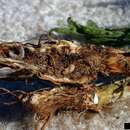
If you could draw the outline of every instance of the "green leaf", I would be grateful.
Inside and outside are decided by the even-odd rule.
[[[67,35],[77,40],[82,41],[82,40],[86,42],[86,43],[88,42],[94,44],[110,46],[116,47],[120,47],[124,46],[129,45],[130,41],[130,27],[126,28],[112,29],[103,28],[99,28],[96,23],[91,20],[89,20],[85,26],[80,24],[75,21],[70,17],[67,19],[68,25],[68,26],[64,28],[55,28],[51,30],[50,31],[50,32],[54,31],[58,33],[63,35]]]

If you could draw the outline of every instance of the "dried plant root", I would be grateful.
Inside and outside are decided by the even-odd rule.
[[[60,41],[47,41],[43,43],[39,46],[35,46],[30,44],[25,44],[21,45],[14,43],[8,43],[0,44],[0,78],[7,77],[11,77],[11,75],[16,75],[14,76],[19,77],[19,75],[23,75],[22,77],[26,77],[35,75],[39,78],[44,80],[48,80],[52,82],[57,84],[66,83],[73,83],[86,84],[90,83],[94,80],[96,80],[98,76],[110,76],[116,75],[129,76],[130,74],[130,64],[129,66],[130,61],[129,54],[128,52],[124,52],[120,50],[106,47],[101,47],[93,45],[89,45],[89,44],[85,47],[83,47],[74,43],[69,41],[62,40]],[[27,71],[29,73],[24,73]],[[6,68],[9,67],[8,69]]]
[[[121,81],[117,81],[116,83],[106,85],[99,87],[89,86],[85,87],[81,85],[66,85],[62,87],[57,87],[49,90],[45,90],[35,91],[31,93],[29,93],[25,96],[21,97],[22,102],[29,108],[33,110],[36,114],[35,118],[36,120],[37,125],[40,123],[42,130],[44,129],[47,123],[55,113],[59,110],[71,110],[81,112],[85,110],[92,110],[97,112],[99,111],[105,106],[110,103],[116,102],[121,96],[123,93],[128,92],[125,88],[127,88],[127,84],[126,80],[123,84],[122,79]]]
[[[40,45],[36,46],[29,44],[10,43],[6,43],[0,44],[0,78],[25,78],[34,76],[34,75],[41,79],[50,81],[55,84],[59,84],[59,86],[49,90],[44,90],[36,91],[28,93],[20,91],[16,91],[12,92],[5,90],[0,89],[3,92],[11,94],[28,107],[32,109],[36,113],[38,122],[41,122],[42,124],[41,128],[44,129],[46,124],[53,115],[59,110],[74,110],[78,111],[89,110],[99,111],[101,107],[109,102],[113,97],[113,93],[119,88],[113,84],[111,87],[105,87],[101,89],[94,87],[95,86],[90,84],[99,77],[120,75],[118,76],[130,76],[130,55],[128,52],[124,52],[117,49],[110,48],[104,47],[99,47],[92,45],[88,45],[85,47],[80,46],[68,41],[60,40],[62,41],[47,41],[41,44],[40,40]],[[62,86],[62,84],[67,84],[69,85]]]
[[[89,86],[85,88],[84,87],[80,85],[77,86],[73,85],[75,86],[70,85],[72,86],[58,87],[54,88],[50,90],[43,90],[38,92],[28,93],[27,95],[23,95],[23,97],[21,97],[22,102],[28,107],[32,109],[36,114],[37,115],[35,119],[37,119],[38,122],[42,122],[43,123],[42,128],[43,129],[51,117],[59,110],[75,110],[81,112],[79,111],[88,110],[98,111],[100,110],[97,106],[97,104],[94,104],[93,97],[94,99],[95,93],[95,88],[91,86],[91,87]]]
[[[85,110],[92,110],[97,112],[101,110],[103,106],[104,106],[109,103],[114,102],[119,98],[120,98],[121,93],[125,91],[126,85],[127,82],[125,80],[125,84],[121,84],[123,83],[120,81],[116,81],[118,82],[112,84],[106,85],[99,87],[91,86],[93,85],[84,86],[77,84],[65,84],[62,86],[56,86],[55,88],[46,90],[42,89],[31,92],[26,93],[26,92],[19,90],[10,92],[9,90],[2,88],[0,88],[0,94],[4,94],[8,93],[12,95],[18,99],[16,100],[22,102],[25,106],[36,113],[35,116],[36,127],[38,130],[41,128],[43,130],[45,127],[47,123],[55,113],[60,110],[71,110],[81,112]],[[40,128],[39,127],[40,124]]]
[[[43,129],[51,117],[59,110],[73,110],[78,111],[89,110],[98,111],[100,110],[97,105],[98,104],[95,104],[93,100],[96,92],[95,88],[91,86],[86,86],[86,88],[81,85],[76,85],[70,84],[72,85],[66,85],[63,87],[56,87],[52,89],[48,90],[41,90],[27,93],[20,91],[14,91],[10,92],[9,90],[2,88],[0,90],[1,90],[0,93],[2,94],[6,94],[8,93],[17,98],[17,102],[18,101],[22,102],[25,106],[29,108],[36,113],[35,119],[37,119],[36,122],[38,123],[42,122],[42,129]]]

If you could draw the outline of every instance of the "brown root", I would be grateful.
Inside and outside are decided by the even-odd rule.
[[[49,89],[41,89],[31,92],[25,92],[20,90],[12,91],[2,88],[0,88],[0,94],[10,94],[15,97],[16,97],[16,101],[21,101],[24,105],[35,113],[36,113],[34,118],[35,124],[35,129],[38,130],[44,130],[46,126],[49,121],[58,111],[65,110],[69,111],[69,110],[73,111],[82,112],[87,110],[91,110],[97,112],[99,112],[102,108],[104,106],[109,103],[114,102],[118,99],[119,99],[121,95],[120,94],[125,90],[121,88],[127,85],[126,82],[122,84],[122,81],[116,81],[118,82],[112,84],[100,87],[96,87],[92,85],[68,84],[62,84],[62,86],[55,86],[55,88]],[[12,102],[10,102],[10,106]]]
[[[85,47],[83,47],[72,42],[63,40],[59,41],[43,40],[42,42],[42,37],[39,41],[40,46],[35,47],[35,46],[28,43],[29,44],[23,44],[19,45],[18,43],[8,43],[0,44],[0,78],[7,77],[11,77],[12,74],[16,76],[21,77],[18,75],[22,75],[22,77],[26,78],[29,76],[34,76],[34,75],[41,79],[46,80],[48,80],[56,84],[67,83],[73,83],[86,84],[90,83],[94,80],[97,79],[98,75],[108,75],[106,76],[121,75],[126,76],[130,75],[129,55],[125,55],[127,52],[126,53],[117,49],[101,47],[99,47],[92,45],[88,45]],[[29,74],[24,72],[29,71]],[[5,70],[6,67],[6,72]]]
[[[4,102],[0,102],[0,104],[7,105],[12,105],[18,103],[20,100],[22,96],[23,98],[23,94],[24,95],[27,93],[21,90],[19,90],[11,91],[5,88],[2,88],[1,86],[0,91],[0,96],[9,94],[10,95],[16,98],[15,99],[14,101],[6,102],[2,101]]]
[[[44,129],[47,123],[56,112],[60,110],[72,110],[80,112],[84,110],[89,110],[98,111],[100,110],[96,103],[95,105],[94,102],[94,98],[96,91],[94,87],[88,85],[86,88],[84,86],[80,85],[66,85],[68,86],[60,87],[56,87],[52,89],[48,90],[43,90],[31,92],[22,96],[20,100],[24,103],[25,106],[29,108],[36,113],[35,119],[37,123],[42,122],[42,128]]]
[[[40,90],[32,92],[27,93],[22,91],[10,91],[4,88],[0,88],[0,94],[10,94],[16,98],[16,101],[20,101],[26,106],[32,109],[37,115],[37,121],[42,123],[41,129],[44,129],[46,124],[49,120],[57,111],[62,110],[71,110],[80,111],[89,110],[100,111],[99,107],[109,102],[110,96],[111,98],[114,90],[115,93],[118,89],[114,84],[110,87],[102,89],[97,89],[93,86],[89,85],[99,77],[112,76],[118,75],[123,76],[130,76],[130,64],[129,55],[122,51],[116,49],[104,47],[99,47],[92,45],[88,45],[84,47],[77,45],[72,42],[63,40],[59,41],[51,41],[45,40],[42,45],[42,37],[41,37],[37,46],[34,46],[30,44],[18,45],[18,43],[8,43],[0,44],[0,78],[25,78],[36,76],[41,79],[50,81],[56,85],[57,83],[59,86],[52,89],[46,90]],[[98,100],[100,96],[100,102]],[[10,103],[10,105],[14,102]]]

